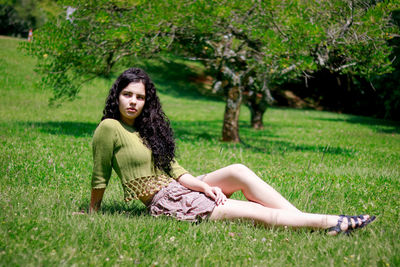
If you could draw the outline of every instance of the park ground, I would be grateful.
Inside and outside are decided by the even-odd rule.
[[[353,236],[328,236],[322,231],[318,231],[255,227],[249,222],[203,222],[196,224],[165,218],[153,218],[146,214],[145,207],[138,202],[124,203],[122,197],[122,190],[115,173],[107,189],[101,212],[94,215],[73,215],[78,211],[88,209],[90,191],[91,159],[91,138],[101,116],[105,98],[113,79],[96,79],[84,85],[79,98],[72,102],[63,101],[59,107],[50,107],[47,102],[51,92],[34,86],[41,79],[34,71],[35,61],[16,48],[21,40],[1,36],[0,47],[0,266],[133,266],[269,266],[400,266],[400,211],[400,124],[394,122],[350,115],[308,110],[269,108],[264,119],[265,129],[257,131],[250,128],[248,109],[241,109],[240,124],[241,144],[228,144],[220,141],[224,106],[223,101],[197,93],[196,84],[190,83],[183,74],[192,70],[181,63],[151,61],[138,64],[147,69],[157,85],[165,112],[171,120],[178,146],[178,159],[181,165],[195,175],[203,174],[233,163],[245,164],[302,210],[315,213],[350,214],[370,213],[377,216],[376,222],[366,228],[355,232]],[[235,193],[232,198],[243,199],[242,193]]]

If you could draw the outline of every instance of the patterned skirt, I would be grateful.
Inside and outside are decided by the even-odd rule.
[[[215,207],[216,205],[214,201],[203,193],[191,190],[183,186],[178,182],[174,180],[167,186],[163,188],[157,193],[156,193],[148,207],[150,214],[157,217],[163,215],[170,216],[180,220],[196,222],[200,220],[207,219]]]

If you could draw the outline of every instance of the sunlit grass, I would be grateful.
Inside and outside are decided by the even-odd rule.
[[[34,61],[16,50],[18,39],[0,39],[0,140],[1,144],[0,163],[0,266],[102,265],[179,266],[195,265],[208,266],[261,266],[274,265],[319,266],[323,265],[370,266],[396,266],[400,264],[399,228],[400,128],[398,123],[335,113],[277,108],[268,109],[264,119],[265,129],[257,132],[249,127],[249,111],[243,106],[240,119],[242,144],[220,143],[224,102],[208,97],[203,97],[195,92],[196,85],[189,83],[183,75],[172,74],[167,71],[180,69],[182,65],[167,66],[163,62],[147,66],[159,89],[163,106],[172,123],[177,141],[179,162],[196,176],[230,164],[239,162],[247,165],[302,210],[321,213],[348,214],[368,213],[378,215],[378,220],[368,228],[360,230],[353,236],[328,237],[323,232],[255,227],[246,222],[206,222],[194,224],[163,218],[156,219],[147,215],[144,206],[137,202],[123,203],[122,190],[115,173],[106,192],[101,213],[89,216],[71,214],[88,207],[90,190],[91,158],[91,136],[99,121],[106,96],[112,80],[97,79],[84,86],[78,100],[65,103],[59,108],[50,108],[47,103],[50,92],[33,89],[32,82],[40,79],[33,71]],[[237,193],[232,197],[242,199],[242,195]]]

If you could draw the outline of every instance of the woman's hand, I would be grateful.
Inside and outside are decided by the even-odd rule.
[[[227,198],[220,188],[218,187],[213,187],[209,186],[204,190],[204,194],[209,197],[213,199],[217,205],[222,205],[226,202]]]
[[[190,189],[195,191],[202,192],[207,196],[214,200],[217,205],[223,204],[225,203],[227,198],[220,188],[218,187],[214,187],[210,186],[206,183],[198,179],[187,173],[178,178],[178,182],[182,184],[184,186]]]
[[[101,188],[103,189],[92,189],[91,194],[91,200],[89,208],[89,214],[96,212],[100,209],[101,204],[105,190],[105,188]]]

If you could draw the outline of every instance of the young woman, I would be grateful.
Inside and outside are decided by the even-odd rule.
[[[326,229],[328,234],[349,233],[353,230],[365,226],[374,220],[375,216],[363,215],[355,216],[314,214],[301,212],[248,168],[241,164],[235,164],[195,178],[179,165],[175,159],[175,143],[169,122],[163,111],[153,83],[143,69],[131,68],[121,74],[110,89],[102,119],[94,134],[93,141],[93,154],[94,164],[92,178],[92,186],[90,212],[97,211],[100,207],[104,192],[113,168],[119,177],[123,187],[125,200],[139,199],[147,206],[151,215],[156,216],[163,215],[172,216],[180,220],[194,221],[206,218],[213,220],[249,219],[267,226],[284,226]],[[241,190],[248,201],[229,199],[230,194]]]

